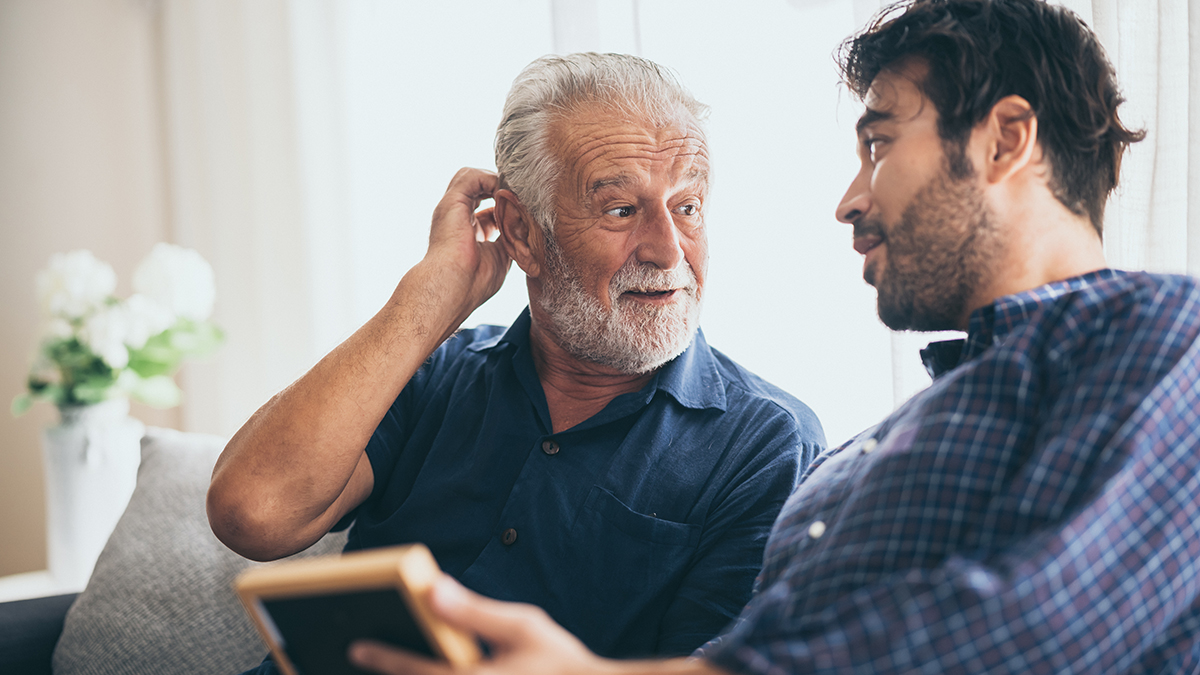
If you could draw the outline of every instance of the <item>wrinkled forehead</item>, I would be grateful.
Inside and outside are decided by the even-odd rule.
[[[563,170],[562,178],[577,189],[588,191],[588,183],[598,175],[636,171],[669,174],[676,179],[694,179],[700,176],[707,185],[709,168],[708,149],[703,127],[686,109],[680,109],[676,115],[651,117],[600,106],[591,106],[560,117],[551,128],[551,145]]]

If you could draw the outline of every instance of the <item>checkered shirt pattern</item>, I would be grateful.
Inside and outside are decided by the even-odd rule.
[[[754,598],[735,623],[697,653],[728,671],[750,673],[1056,673],[1200,673],[1200,281],[1187,277],[1104,270],[997,300],[973,314],[958,364],[877,426],[817,459],[775,523]]]

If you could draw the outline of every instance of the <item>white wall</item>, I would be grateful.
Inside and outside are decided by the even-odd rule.
[[[133,268],[155,242],[167,238],[155,52],[156,24],[150,4],[123,0],[6,0],[0,3],[0,308],[0,501],[0,575],[42,569],[45,563],[44,518],[39,431],[57,416],[49,405],[41,404],[21,419],[13,419],[7,412],[9,403],[22,389],[37,339],[38,313],[34,295],[34,276],[54,252],[86,247],[114,266],[120,280],[119,292],[127,293]],[[149,424],[176,426],[179,414],[135,407],[134,414]]]

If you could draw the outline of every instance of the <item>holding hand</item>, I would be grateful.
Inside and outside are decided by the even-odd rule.
[[[538,607],[489,599],[467,590],[449,576],[444,576],[433,588],[431,600],[434,611],[450,624],[480,637],[490,646],[491,658],[468,670],[453,670],[448,664],[437,662],[382,644],[364,641],[353,644],[350,651],[351,662],[362,668],[384,674],[448,675],[455,673],[534,675],[541,673],[599,673],[604,671],[603,661],[592,653],[577,639],[553,621]]]
[[[656,661],[614,661],[600,658],[591,652],[576,638],[556,623],[538,607],[489,599],[466,589],[451,577],[443,575],[432,590],[431,601],[434,612],[451,625],[479,637],[489,645],[491,657],[470,668],[458,670],[443,662],[437,662],[378,642],[362,641],[351,644],[349,656],[352,663],[361,668],[386,675],[639,675],[655,673],[661,675],[729,675],[700,659],[693,658]]]

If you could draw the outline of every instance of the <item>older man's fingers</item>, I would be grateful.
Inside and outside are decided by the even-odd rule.
[[[363,669],[387,675],[451,675],[452,669],[446,664],[432,660],[370,640],[361,640],[351,644],[348,656],[353,664]]]
[[[447,189],[447,195],[453,195],[469,205],[473,211],[482,200],[490,198],[497,188],[498,182],[497,175],[493,172],[485,170],[472,168],[462,168],[453,177]]]
[[[497,179],[494,173],[478,169],[464,168],[459,171],[450,182],[446,192],[433,211],[433,228],[436,235],[440,225],[448,225],[453,230],[473,221],[475,212],[483,200],[490,199],[497,186]]]
[[[495,219],[494,210],[494,206],[474,212],[475,217],[478,227],[476,234],[478,241],[493,241],[499,236],[500,232]]]

